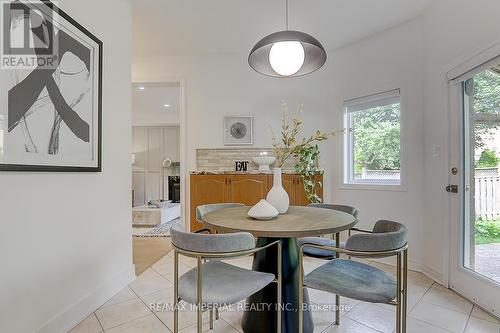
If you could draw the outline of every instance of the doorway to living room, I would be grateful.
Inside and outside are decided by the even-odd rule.
[[[136,267],[136,274],[139,275],[171,250],[170,235],[170,229],[173,225],[181,223],[182,211],[181,178],[181,128],[182,88],[180,82],[170,82],[152,83],[142,82],[133,84],[132,144],[131,160],[132,166],[132,200],[133,210],[132,219],[134,263]]]

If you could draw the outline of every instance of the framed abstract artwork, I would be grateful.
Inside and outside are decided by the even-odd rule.
[[[17,0],[13,1],[1,2],[2,30],[0,77],[0,171],[100,172],[102,165],[101,159],[102,151],[102,69],[103,45],[100,40],[50,1]]]
[[[236,146],[253,145],[253,116],[225,116],[224,119],[224,145],[229,146]]]

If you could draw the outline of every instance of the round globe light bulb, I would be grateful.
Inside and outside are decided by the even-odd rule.
[[[269,59],[271,66],[276,73],[283,76],[288,76],[292,75],[296,73],[300,70],[304,63],[305,57],[305,52],[303,47],[301,43],[296,41],[284,41],[282,42],[278,42],[273,44],[270,51],[269,55]]]

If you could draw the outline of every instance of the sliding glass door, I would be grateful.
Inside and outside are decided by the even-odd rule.
[[[452,231],[451,236],[450,284],[453,289],[474,301],[487,310],[499,316],[500,310],[500,136],[500,62],[467,74],[451,86],[452,97],[450,149],[452,165],[450,169],[450,185],[446,188],[450,194]]]

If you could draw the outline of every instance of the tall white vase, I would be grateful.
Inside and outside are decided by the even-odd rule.
[[[268,194],[266,199],[271,205],[277,209],[280,214],[284,214],[288,211],[289,207],[289,198],[288,194],[285,190],[282,185],[282,172],[281,168],[274,168],[274,180],[272,188]]]

